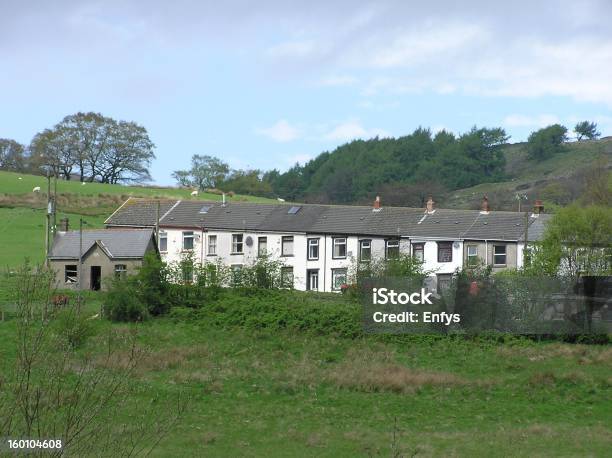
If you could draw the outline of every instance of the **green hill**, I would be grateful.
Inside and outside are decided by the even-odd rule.
[[[566,205],[580,196],[588,179],[588,171],[599,161],[608,169],[612,169],[612,136],[598,140],[566,143],[564,151],[546,160],[539,162],[527,158],[526,143],[511,144],[504,147],[504,155],[506,159],[505,169],[507,180],[494,183],[485,183],[451,192],[443,197],[444,206],[451,208],[477,208],[483,195],[487,195],[494,208],[501,210],[518,210],[518,202],[516,195],[527,196],[527,200],[521,199],[522,205],[531,205],[535,199],[544,199],[546,206]]]

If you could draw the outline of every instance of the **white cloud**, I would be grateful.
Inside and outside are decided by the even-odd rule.
[[[267,128],[262,128],[254,130],[257,134],[265,136],[277,142],[288,142],[299,138],[301,134],[300,129],[291,125],[288,121],[281,119],[272,126]]]
[[[309,56],[314,53],[317,49],[315,42],[308,40],[303,41],[291,41],[283,42],[268,48],[266,52],[268,56],[279,59],[284,58],[288,58],[292,59],[299,58],[304,58]]]
[[[369,139],[377,136],[382,137],[388,137],[391,135],[382,129],[377,128],[369,129],[364,128],[361,123],[355,120],[351,120],[337,125],[325,135],[323,139],[337,141],[347,141],[360,138],[363,139]]]
[[[547,126],[561,122],[557,116],[550,114],[529,115],[515,114],[510,115],[506,116],[502,122],[503,125],[509,127],[538,127],[538,128]]]
[[[336,76],[331,76],[324,78],[320,80],[318,85],[321,86],[337,87],[338,86],[351,86],[357,83],[358,79],[352,76],[346,75],[334,75]]]

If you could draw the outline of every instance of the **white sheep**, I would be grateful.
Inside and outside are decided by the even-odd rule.
[[[22,180],[23,178],[22,177],[18,177],[18,180]]]
[[[38,185],[37,187],[34,187],[32,191],[32,192],[37,193],[39,193],[41,189]]]
[[[285,199],[279,198],[277,198],[277,201],[281,202],[285,202]]]
[[[191,196],[196,196],[198,195],[198,191],[196,190],[195,190],[191,192]]]
[[[82,182],[81,185],[84,186],[86,185],[86,182]]]

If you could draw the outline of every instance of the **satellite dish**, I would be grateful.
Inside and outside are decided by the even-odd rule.
[[[253,244],[253,240],[251,236],[247,236],[245,240],[246,245],[249,247],[251,247]]]
[[[453,243],[453,247],[457,249],[458,248],[460,247],[460,243],[456,241]]]

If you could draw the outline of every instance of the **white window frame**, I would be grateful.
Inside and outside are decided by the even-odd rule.
[[[331,283],[332,291],[340,291],[341,289],[342,284],[347,284],[348,278],[348,270],[345,268],[335,268],[331,270],[332,276],[332,281]],[[344,277],[344,281],[339,284],[335,284],[337,283],[337,278],[340,277]]]
[[[398,239],[389,239],[385,241],[385,259],[395,259],[399,258],[400,252],[400,240]],[[397,257],[390,257],[389,252],[390,248],[397,248]]]
[[[244,234],[232,234],[231,254],[243,254],[244,252]]]
[[[165,253],[168,251],[168,233],[165,231],[160,231],[159,234],[159,248],[160,252]],[[162,240],[166,241],[165,242],[165,249],[162,249]]]
[[[507,264],[507,245],[505,244],[494,244],[493,247],[493,265],[496,266],[506,266]],[[502,263],[498,263],[496,259],[497,256],[503,256],[504,262]],[[503,248],[503,253],[496,253],[496,252],[498,248]]]
[[[320,238],[308,238],[307,241],[307,260],[318,260],[319,258],[319,247],[320,243],[319,242]],[[316,256],[311,252],[316,249]]]
[[[185,251],[193,251],[195,246],[195,236],[194,231],[183,231],[182,234],[182,250]],[[185,245],[185,241],[190,239],[191,241],[191,248],[186,248]]]
[[[468,266],[472,266],[477,264],[478,262],[478,245],[468,244],[467,247],[467,262]],[[470,254],[470,249],[474,249],[476,251],[472,254]]]
[[[319,269],[308,269],[307,272],[307,290],[312,291],[319,291]],[[312,279],[316,278],[315,282],[317,287],[313,288],[312,285]]]
[[[359,240],[359,261],[362,262],[367,262],[371,261],[372,257],[372,240],[370,239],[361,239],[363,240]],[[367,258],[363,258],[363,251],[367,248],[368,253],[369,253]]]
[[[332,240],[332,259],[346,259],[347,255],[347,238],[345,237],[333,237]],[[339,251],[342,246],[344,247],[344,254],[342,255],[336,255],[336,247],[337,249],[337,246]]]
[[[446,242],[438,242],[437,245],[437,262],[440,263],[449,263],[453,261],[453,242],[449,242],[445,241]],[[441,260],[440,253],[440,248],[442,244],[450,246],[450,259],[446,260]]]
[[[208,236],[207,255],[210,256],[216,256],[217,254],[218,238],[216,234],[209,234]]]

